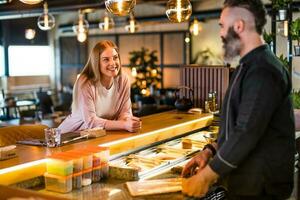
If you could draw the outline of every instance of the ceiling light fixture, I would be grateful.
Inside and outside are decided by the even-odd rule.
[[[25,32],[25,38],[29,40],[31,40],[35,38],[36,31],[33,29],[26,29]]]
[[[189,43],[190,42],[190,38],[188,37],[186,37],[185,40],[186,43]]]
[[[38,21],[37,23],[39,28],[44,31],[46,31],[52,29],[55,25],[55,20],[54,16],[48,13],[48,6],[46,1],[44,4],[44,12],[40,17],[39,15]]]
[[[84,19],[83,13],[82,13],[80,9],[79,11],[79,15],[78,24],[75,23],[73,26],[73,30],[77,35],[77,40],[80,42],[84,42],[87,38],[89,25],[88,21]]]
[[[37,4],[43,1],[44,0],[19,0],[22,2],[26,4],[31,4],[29,5]]]
[[[107,10],[111,13],[118,16],[125,16],[130,14],[130,13],[133,9],[136,4],[136,0],[105,0],[105,5]]]
[[[105,12],[105,15],[103,19],[103,20],[104,21],[99,23],[99,28],[102,30],[106,31],[113,28],[114,27],[114,23],[113,18],[111,18],[109,17],[107,12]]]
[[[195,36],[197,36],[198,35],[201,30],[202,32],[202,27],[198,20],[196,19],[198,18],[194,18],[193,22],[190,27],[190,32]]]
[[[138,30],[138,26],[135,19],[134,20],[134,16],[132,13],[130,16],[129,24],[125,26],[125,28],[128,32],[133,33],[137,31]]]
[[[166,16],[167,14],[168,19],[172,22],[180,23],[181,22],[187,21],[190,17],[192,13],[192,6],[189,0],[169,0],[167,3]]]
[[[0,0],[0,4],[6,4],[11,3],[12,0]]]

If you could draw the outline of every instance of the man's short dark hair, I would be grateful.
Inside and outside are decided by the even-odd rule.
[[[257,33],[262,34],[264,25],[266,24],[266,11],[264,6],[261,0],[225,0],[224,5],[224,7],[239,7],[244,8],[251,12],[253,15],[255,19],[255,26]]]

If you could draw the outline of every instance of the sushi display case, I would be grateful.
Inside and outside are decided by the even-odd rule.
[[[188,133],[177,137],[171,138],[167,140],[156,143],[137,149],[128,152],[113,156],[110,160],[109,165],[109,172],[110,178],[120,179],[128,181],[148,179],[159,174],[169,170],[172,168],[185,162],[198,152],[203,149],[205,145],[212,142],[216,139],[218,130],[218,126],[211,126],[206,129]]]

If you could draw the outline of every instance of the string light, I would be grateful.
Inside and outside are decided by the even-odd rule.
[[[111,18],[109,17],[107,12],[105,12],[105,15],[103,19],[103,20],[104,21],[99,23],[99,28],[102,30],[106,31],[113,28],[114,27],[114,23],[113,18]]]
[[[130,14],[136,4],[136,0],[106,0],[105,3],[106,9],[111,13],[118,16],[125,16]]]
[[[87,38],[88,31],[89,25],[88,21],[84,19],[83,13],[82,13],[80,9],[79,11],[79,15],[78,24],[74,24],[73,26],[73,30],[77,35],[77,40],[80,42],[84,42]]]
[[[28,4],[32,5],[37,4],[43,1],[44,0],[19,0],[22,2],[26,4]]]
[[[137,31],[138,30],[138,26],[135,19],[134,20],[134,16],[132,13],[130,16],[129,25],[126,25],[125,28],[128,32],[133,33]]]
[[[52,29],[55,25],[55,19],[52,15],[48,13],[48,5],[46,1],[44,4],[44,12],[40,17],[39,15],[38,21],[37,23],[39,28],[42,30],[46,31]]]
[[[202,32],[202,28],[199,22],[195,17],[193,21],[193,22],[190,27],[190,32],[195,36],[197,36],[198,35],[201,30]]]
[[[34,39],[36,32],[34,29],[26,29],[25,32],[25,38],[29,40],[30,40]]]
[[[169,20],[172,22],[180,23],[181,22],[187,21],[190,17],[192,13],[192,6],[189,0],[169,0],[167,4],[167,7],[166,14]]]

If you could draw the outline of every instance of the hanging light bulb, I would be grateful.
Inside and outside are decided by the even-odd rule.
[[[101,21],[99,24],[99,28],[102,30],[106,31],[113,28],[114,27],[114,23],[113,18],[111,18],[109,17],[107,12],[105,12],[105,15],[102,23]]]
[[[186,37],[185,40],[186,43],[189,43],[190,42],[190,38],[188,37]]]
[[[87,33],[83,32],[79,32],[77,35],[77,40],[82,43],[82,42],[86,41],[87,37]]]
[[[52,15],[48,13],[48,6],[46,1],[44,4],[44,12],[40,17],[39,15],[38,21],[37,23],[39,28],[42,30],[46,31],[52,29],[55,25],[55,19]]]
[[[44,0],[19,0],[22,2],[26,4],[31,4],[29,5],[37,4],[43,1]]]
[[[198,18],[194,18],[193,22],[190,27],[190,32],[195,36],[197,36],[198,35],[201,30],[202,32],[202,27],[197,19]]]
[[[131,33],[133,33],[137,31],[138,30],[138,26],[135,19],[134,20],[134,16],[132,13],[130,16],[129,24],[125,26],[126,31],[127,31]]]
[[[30,40],[34,39],[36,32],[34,29],[26,29],[25,32],[25,38],[29,40]]]
[[[138,76],[137,75],[137,70],[134,66],[131,71],[131,75],[134,77]]]
[[[136,4],[136,0],[105,0],[105,5],[107,10],[111,13],[118,16],[124,16],[129,15],[129,14],[132,10]]]
[[[190,17],[192,13],[192,6],[189,0],[169,0],[167,4],[167,7],[166,14],[169,20],[172,22],[180,23],[181,22],[187,21]]]
[[[84,19],[83,13],[82,13],[80,9],[79,12],[79,17],[78,24],[74,24],[73,26],[73,30],[77,35],[77,40],[80,42],[84,42],[87,38],[88,30],[89,26],[88,21]]]

